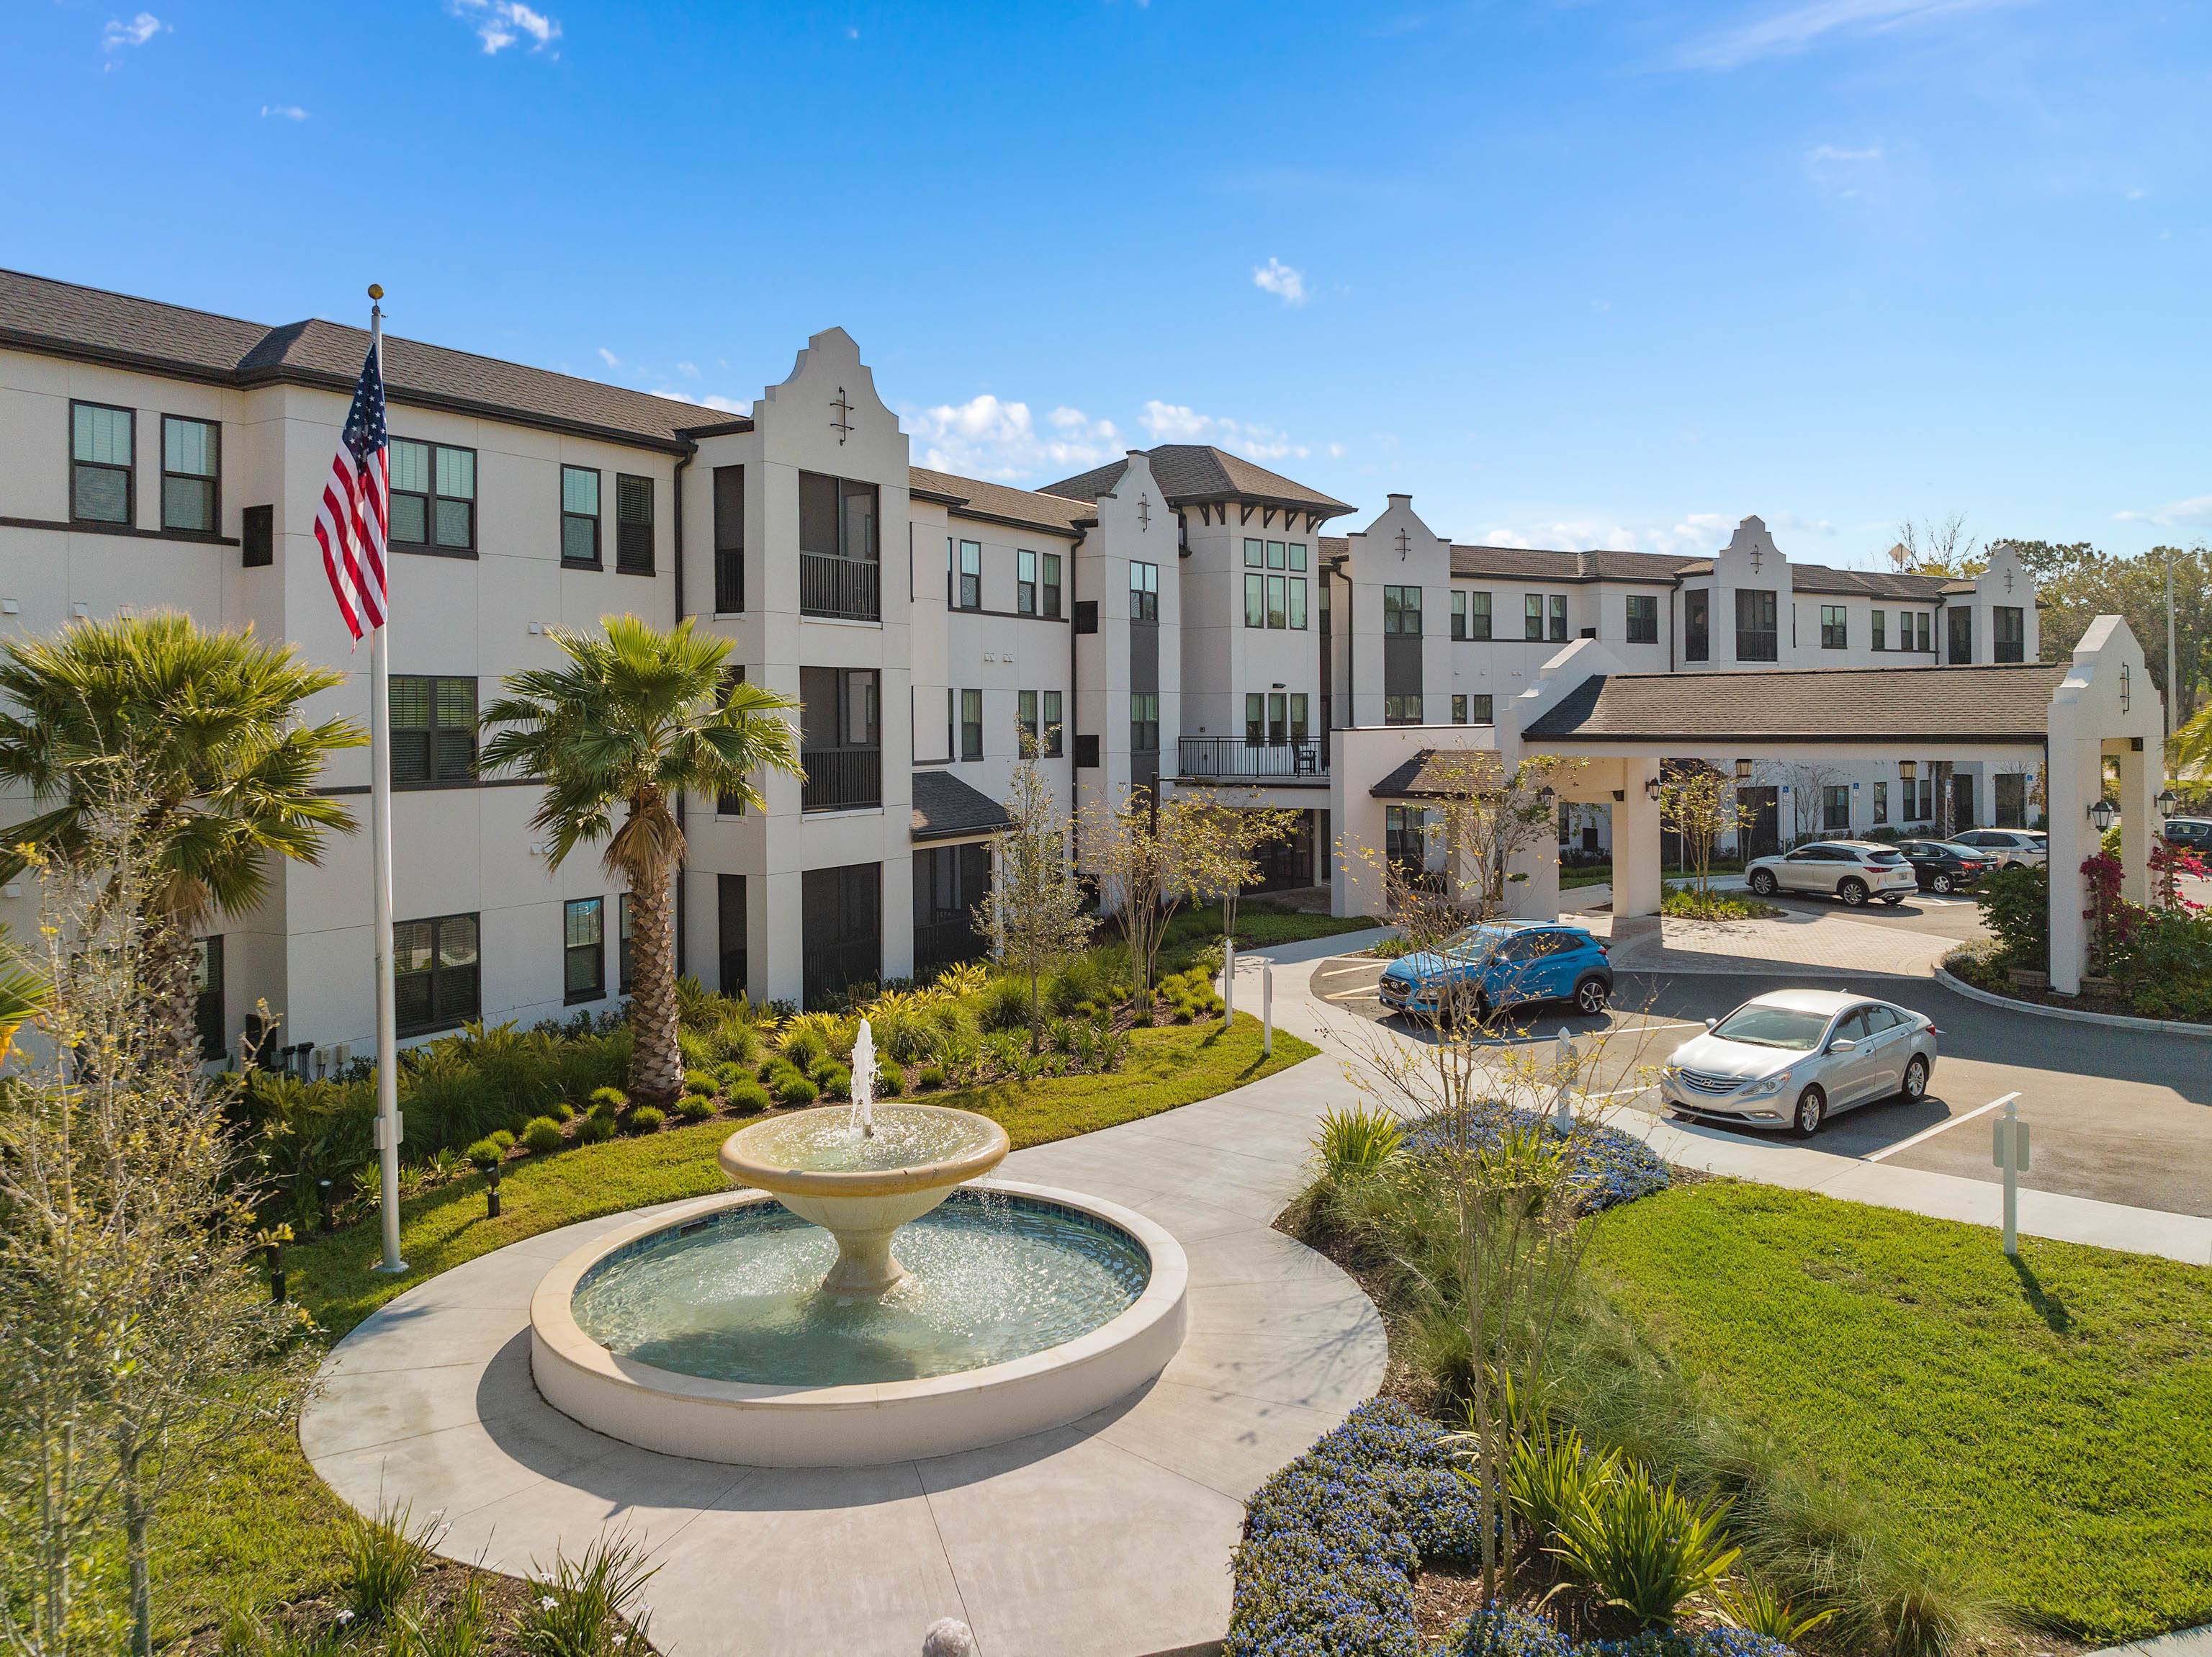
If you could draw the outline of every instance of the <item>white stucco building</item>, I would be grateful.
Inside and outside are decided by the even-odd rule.
[[[474,775],[471,718],[507,673],[558,660],[546,631],[628,611],[663,626],[685,616],[727,637],[747,678],[803,698],[807,782],[771,777],[764,812],[686,802],[690,855],[679,899],[681,966],[710,984],[795,1002],[850,982],[899,978],[965,954],[1021,728],[1038,733],[1057,798],[1084,804],[1149,780],[1300,810],[1304,829],[1267,867],[1271,886],[1345,885],[1333,848],[1348,837],[1405,831],[1373,786],[1425,746],[1495,746],[1500,714],[1574,643],[1595,640],[1622,672],[1671,675],[2036,661],[2034,594],[2006,548],[1971,582],[1842,570],[1790,561],[1756,517],[1708,558],[1454,545],[1395,495],[1359,529],[1325,536],[1353,507],[1219,449],[1168,444],[1035,491],[921,469],[853,339],[834,328],[811,340],[744,417],[395,338],[386,345],[394,479],[392,586],[397,878],[403,1035],[599,1006],[621,994],[623,892],[589,855],[550,872],[529,826],[534,789]],[[321,320],[273,327],[22,275],[0,273],[0,631],[50,634],[75,618],[166,607],[287,639],[351,677],[311,713],[367,716],[367,655],[349,652],[310,532],[367,336]],[[362,1049],[372,1031],[367,841],[338,838],[320,867],[280,868],[270,901],[208,942],[207,1027],[228,1045],[258,1000],[282,1015],[287,1045]],[[1904,782],[1905,742],[1830,767],[1806,826],[1826,831],[1931,821],[1933,758]],[[2034,820],[2040,764],[1957,762],[1952,807],[1973,822]],[[1747,777],[1787,838],[1805,777],[1771,768]],[[326,778],[366,811],[367,756],[351,753]],[[27,928],[35,894],[10,887],[0,919]],[[1741,758],[1724,742],[1685,753],[1726,765]]]

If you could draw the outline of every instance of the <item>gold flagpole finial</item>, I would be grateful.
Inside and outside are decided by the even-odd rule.
[[[384,295],[384,289],[380,283],[373,283],[368,286],[368,295],[374,301],[380,301]]]

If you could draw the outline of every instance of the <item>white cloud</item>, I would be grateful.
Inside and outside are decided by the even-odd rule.
[[[1481,544],[1507,547],[1575,551],[1598,550],[1654,552],[1687,559],[1709,555],[1726,542],[1730,525],[1720,514],[1689,514],[1670,524],[1638,527],[1600,517],[1492,527],[1480,537]]]
[[[2202,527],[2212,525],[2212,495],[2204,495],[2172,502],[2160,507],[2146,510],[2123,510],[2114,515],[2117,521],[2143,523],[2162,527]]]
[[[1264,291],[1277,295],[1288,305],[1294,307],[1304,304],[1308,295],[1304,273],[1284,264],[1277,258],[1270,257],[1266,265],[1254,268],[1252,278],[1255,285]]]
[[[1047,413],[1041,428],[1029,405],[981,393],[962,404],[902,411],[911,434],[921,450],[921,464],[933,469],[1006,482],[1074,473],[1115,458],[1126,446],[1111,420],[1094,419],[1077,408],[1059,405]]]
[[[487,56],[527,40],[531,52],[544,52],[562,35],[560,21],[538,11],[520,0],[448,0],[453,15],[467,22],[479,38]]]
[[[1881,159],[1882,152],[1879,145],[1852,149],[1822,143],[1808,151],[1807,160],[1809,165],[1816,166],[1872,162]]]
[[[277,118],[295,122],[304,121],[309,118],[308,113],[303,107],[295,105],[263,105],[260,111],[262,119]]]
[[[1155,442],[1210,443],[1261,461],[1310,457],[1311,446],[1293,441],[1286,433],[1264,424],[1200,414],[1188,405],[1172,405],[1155,399],[1147,401],[1139,420]]]
[[[677,372],[686,378],[696,379],[699,377],[700,371],[696,364],[689,362],[679,362],[677,365]]]
[[[619,369],[623,366],[621,359],[608,348],[603,346],[597,348],[597,354],[609,369]]]
[[[128,21],[110,20],[102,30],[102,50],[112,52],[122,48],[143,46],[155,35],[170,28],[150,12],[142,11]]]
[[[737,415],[750,415],[752,411],[752,402],[717,394],[702,394],[666,387],[658,387],[648,394],[690,404],[706,409]]]
[[[1802,53],[1832,35],[1878,34],[2017,2],[2014,0],[1814,0],[1753,18],[1685,48],[1676,61],[1689,69],[1728,70],[1765,58]]]

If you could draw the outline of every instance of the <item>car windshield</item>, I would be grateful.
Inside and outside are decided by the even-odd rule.
[[[1722,1039],[1748,1045],[1795,1051],[1811,1051],[1819,1042],[1828,1024],[1828,1016],[1816,1012],[1753,1002],[1740,1008],[1715,1026],[1711,1033]]]
[[[1864,861],[1876,864],[1892,864],[1901,861],[1900,854],[1894,850],[1884,849],[1866,851],[1862,854]]]
[[[1453,935],[1440,946],[1437,953],[1457,959],[1479,959],[1494,953],[1510,935],[1493,928],[1474,924]]]

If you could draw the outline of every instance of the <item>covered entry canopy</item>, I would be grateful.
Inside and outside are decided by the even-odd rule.
[[[2050,851],[2052,985],[2072,994],[2087,962],[2087,887],[2080,866],[2096,847],[2087,813],[2104,793],[2104,760],[2118,759],[2126,895],[2145,903],[2163,753],[2162,707],[2127,623],[2116,614],[2095,620],[2067,663],[1631,675],[1597,640],[1583,639],[1556,655],[1500,719],[1500,755],[1510,764],[1534,752],[1591,760],[1573,792],[1614,802],[1614,914],[1656,914],[1662,897],[1658,789],[1662,758],[1716,753],[1748,759],[1864,761],[1869,750],[1899,750],[1970,762],[1998,752],[2033,750],[2044,765]]]

